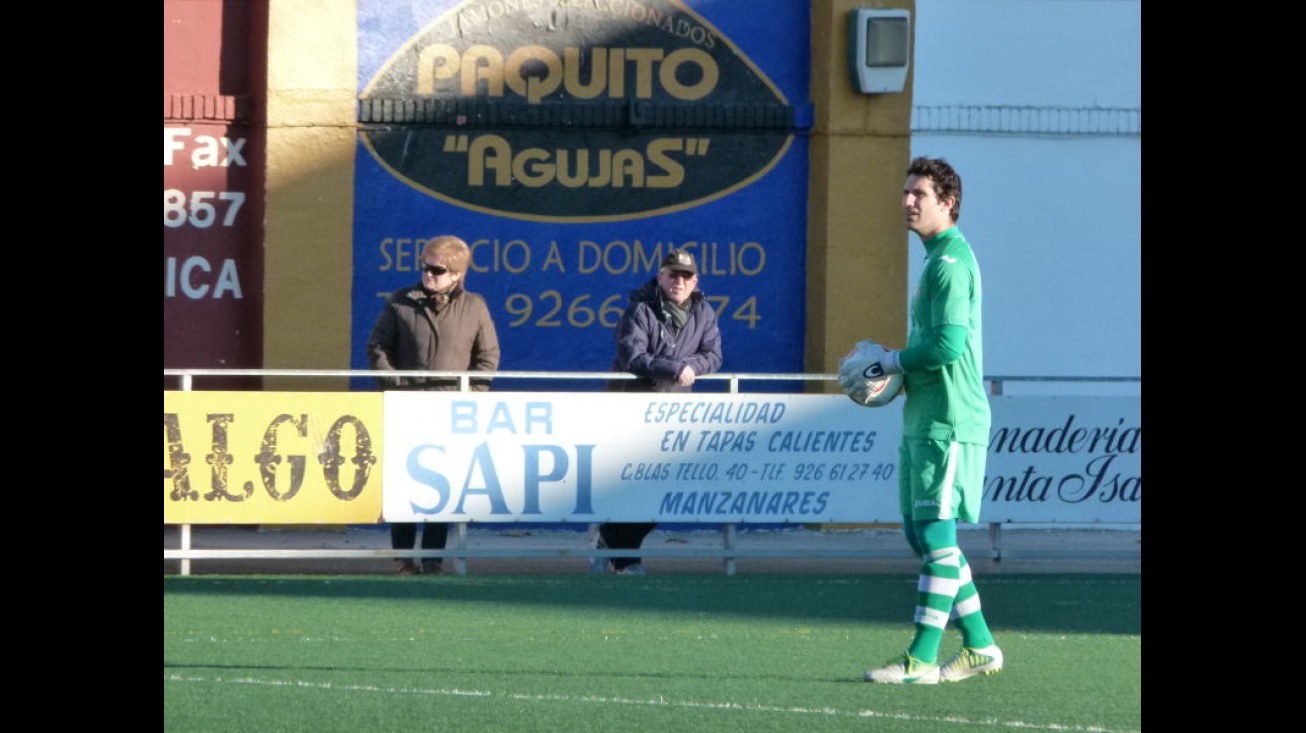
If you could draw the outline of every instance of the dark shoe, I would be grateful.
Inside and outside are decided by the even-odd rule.
[[[404,559],[399,561],[398,574],[401,575],[417,575],[421,573],[421,569],[413,559]]]
[[[422,573],[429,575],[437,575],[443,573],[441,560],[424,560],[422,564]]]
[[[604,574],[609,570],[610,564],[609,558],[603,557],[588,557],[591,574]],[[596,533],[590,545],[596,549],[607,549],[607,546],[600,534]]]

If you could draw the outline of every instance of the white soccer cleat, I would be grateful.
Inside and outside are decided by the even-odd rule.
[[[940,680],[940,667],[936,664],[926,663],[905,653],[889,661],[885,666],[866,671],[863,678],[865,682],[898,684],[937,684]]]

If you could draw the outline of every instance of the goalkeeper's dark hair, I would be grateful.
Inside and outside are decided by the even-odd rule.
[[[915,176],[927,177],[932,180],[937,197],[941,200],[945,200],[951,197],[955,199],[954,203],[951,209],[951,218],[954,223],[959,219],[962,201],[962,182],[960,176],[950,164],[943,158],[931,158],[924,156],[919,156],[911,161],[907,170],[907,176]]]

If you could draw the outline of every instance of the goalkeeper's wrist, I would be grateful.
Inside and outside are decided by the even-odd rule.
[[[903,372],[900,362],[900,351],[887,351],[881,359],[881,365],[886,375],[899,374]]]

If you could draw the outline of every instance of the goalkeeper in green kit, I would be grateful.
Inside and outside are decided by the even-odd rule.
[[[956,226],[962,200],[962,180],[947,160],[919,157],[910,161],[902,197],[907,228],[918,235],[925,249],[926,262],[911,301],[910,328],[906,349],[886,352],[864,370],[867,378],[902,373],[904,382],[903,433],[899,453],[899,493],[904,535],[921,563],[914,620],[915,635],[905,652],[863,675],[867,683],[934,684],[1000,672],[1005,662],[986,622],[968,563],[957,542],[957,522],[978,523],[983,489],[991,415],[982,373],[981,282],[979,267],[970,245]],[[940,665],[940,646],[950,618],[961,631],[962,649]]]

